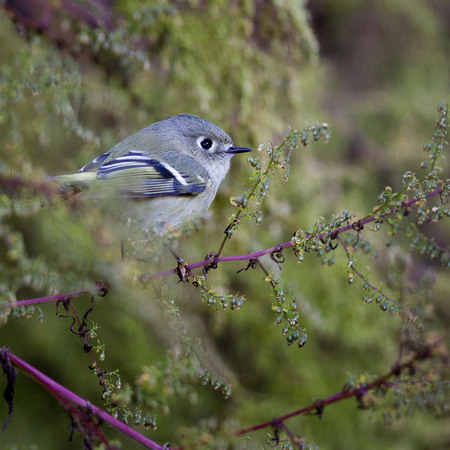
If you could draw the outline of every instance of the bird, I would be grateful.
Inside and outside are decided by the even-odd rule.
[[[91,197],[107,198],[115,206],[120,205],[120,216],[136,221],[143,229],[159,234],[178,229],[185,223],[193,218],[205,215],[216,195],[219,186],[230,169],[230,161],[235,154],[253,151],[250,148],[235,146],[230,136],[214,123],[191,114],[183,113],[152,124],[118,143],[108,151],[97,157],[74,173],[55,176],[51,179],[59,184],[58,193],[65,195],[71,195],[87,191]]]

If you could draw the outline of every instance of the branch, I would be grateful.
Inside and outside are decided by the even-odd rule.
[[[257,260],[264,255],[272,253],[276,251],[280,248],[288,248],[293,246],[293,242],[289,241],[273,247],[250,254],[233,256],[220,257],[214,258],[214,263],[234,261],[251,260]],[[397,211],[400,207],[394,206],[388,211],[380,215],[372,215],[364,219],[352,223],[334,230],[336,236],[341,233],[355,228],[356,224],[360,229],[366,224],[379,220]],[[150,280],[156,278],[168,276],[177,273],[177,268],[169,270],[153,273],[149,273],[141,275],[140,279],[144,281]],[[208,259],[187,265],[186,268],[191,270],[196,268],[208,266],[211,264],[211,260]],[[402,204],[402,208],[408,209],[416,203],[423,200],[421,198],[416,198]],[[427,193],[425,197],[429,198],[442,193],[444,189],[442,187]],[[316,236],[318,239],[323,238],[327,235],[321,234]],[[315,236],[310,235],[305,238],[309,239]]]
[[[410,370],[416,363],[432,356],[434,350],[441,344],[439,340],[424,346],[403,362],[397,361],[389,372],[379,377],[372,382],[355,387],[345,388],[340,392],[336,393],[325,399],[317,401],[305,407],[257,425],[252,426],[235,432],[229,436],[221,437],[221,439],[230,439],[266,428],[271,427],[278,427],[290,418],[306,414],[314,414],[321,417],[326,406],[349,398],[354,397],[361,401],[367,392],[383,386],[389,389],[398,385],[388,381],[392,378],[397,377],[406,369]],[[211,440],[205,441],[184,446],[171,447],[172,450],[183,450],[189,448],[194,448],[208,444],[211,444]],[[289,437],[293,441],[292,433],[288,433]],[[287,427],[283,427],[286,431]]]
[[[36,304],[50,302],[73,299],[72,298],[92,293],[92,289],[82,289],[71,293],[61,294],[51,296],[31,299],[21,300],[16,302],[12,302],[8,303],[8,307],[21,307],[33,304]],[[102,297],[106,295],[108,290],[108,286],[106,282],[103,281],[96,283],[93,289],[96,290],[96,294]]]
[[[11,353],[5,348],[0,347],[0,354],[7,353],[7,357],[12,365],[22,370],[52,393],[64,406],[79,417],[83,423],[97,435],[104,443],[104,438],[96,429],[98,428],[92,420],[93,416],[117,429],[126,435],[150,449],[162,450],[164,447],[139,433],[127,425],[81,397],[72,392],[23,360]]]

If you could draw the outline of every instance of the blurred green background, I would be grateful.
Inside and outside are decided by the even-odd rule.
[[[198,1],[76,1],[34,2],[3,1],[0,13],[0,169],[3,174],[39,183],[49,176],[76,170],[126,136],[168,116],[187,111],[213,121],[230,134],[236,144],[255,148],[268,141],[279,143],[288,125],[297,128],[327,121],[333,137],[326,146],[322,141],[293,155],[289,181],[273,180],[261,225],[246,221],[224,248],[227,255],[250,253],[288,241],[296,229],[310,227],[319,216],[329,218],[345,209],[362,216],[370,213],[379,193],[388,185],[399,190],[403,172],[416,171],[423,158],[422,145],[433,133],[439,104],[450,100],[450,3],[445,0],[378,1]],[[41,207],[42,198],[22,202],[23,211],[5,217],[9,228],[24,237],[24,262],[11,257],[3,243],[0,294],[13,292],[18,300],[84,289],[105,278],[112,284],[109,295],[97,302],[89,318],[99,325],[98,337],[107,348],[102,370],[120,370],[122,384],[133,384],[144,366],[157,365],[183,336],[188,336],[204,366],[233,385],[231,399],[199,382],[187,397],[169,398],[170,413],[157,409],[157,431],[139,429],[155,441],[175,445],[199,423],[212,434],[223,420],[236,420],[235,429],[251,426],[297,409],[341,390],[351,375],[387,373],[395,360],[401,319],[383,313],[375,304],[363,305],[361,287],[348,285],[345,254],[337,249],[335,266],[325,267],[312,255],[300,266],[288,251],[281,273],[269,257],[263,261],[299,298],[300,324],[308,329],[308,344],[302,349],[287,347],[280,328],[273,325],[272,294],[260,271],[235,272],[246,264],[228,263],[209,273],[209,285],[247,297],[241,311],[215,311],[201,302],[200,291],[171,277],[164,280],[184,320],[182,324],[162,311],[151,286],[138,286],[129,281],[135,274],[120,258],[120,246],[113,226],[92,203],[81,200]],[[322,418],[306,416],[289,420],[290,430],[322,448],[373,449],[442,449],[450,447],[449,418],[437,420],[425,411],[387,425],[378,412],[360,412],[354,399],[327,407]],[[101,406],[101,392],[79,338],[69,332],[70,320],[55,317],[55,304],[42,305],[44,320],[11,317],[0,329],[0,344],[92,403]],[[70,421],[55,399],[23,374],[18,375],[13,419],[1,437],[1,448],[82,448],[80,434],[69,443]],[[191,263],[218,248],[230,215],[235,212],[228,199],[249,186],[250,168],[243,157],[236,157],[212,207],[211,217],[199,231],[182,240],[176,250]],[[432,295],[438,314],[429,327],[441,332],[448,325],[448,277],[424,258],[404,256],[401,239],[391,248],[384,247],[386,236],[368,236],[377,247],[380,258],[361,262],[371,266],[373,281],[389,288],[390,263],[400,257],[406,265],[405,284],[433,272]],[[269,429],[232,444],[237,448],[263,448]],[[445,247],[449,225],[435,224],[429,231]],[[120,439],[125,449],[142,448],[106,426],[107,437]],[[165,258],[155,266],[140,265],[143,271],[173,269],[174,262]],[[89,297],[74,300],[80,312],[90,307]],[[0,420],[7,419],[7,405],[1,404]]]

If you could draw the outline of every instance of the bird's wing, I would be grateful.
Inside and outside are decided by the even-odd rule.
[[[80,172],[90,172],[95,169],[98,180],[110,181],[122,196],[132,198],[147,198],[171,195],[193,195],[198,194],[205,190],[208,177],[207,172],[190,156],[183,154],[176,154],[177,169],[166,162],[152,158],[139,151],[132,151],[108,161],[109,153],[100,156],[80,170]]]

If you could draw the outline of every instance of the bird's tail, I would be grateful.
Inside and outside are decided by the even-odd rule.
[[[87,185],[91,182],[97,178],[96,172],[87,171],[85,172],[76,172],[71,174],[61,175],[54,176],[49,179],[62,185],[66,184],[75,186],[80,185],[80,186]]]
[[[96,172],[86,172],[77,172],[70,174],[53,176],[49,180],[56,183],[59,185],[58,189],[58,193],[62,194],[69,193],[77,193],[81,191],[89,189],[90,183],[96,179]]]
[[[57,185],[57,193],[61,200],[64,201],[74,196],[82,191],[88,190],[90,184],[96,177],[96,172],[76,172],[71,174],[59,175],[50,177],[49,180]]]

